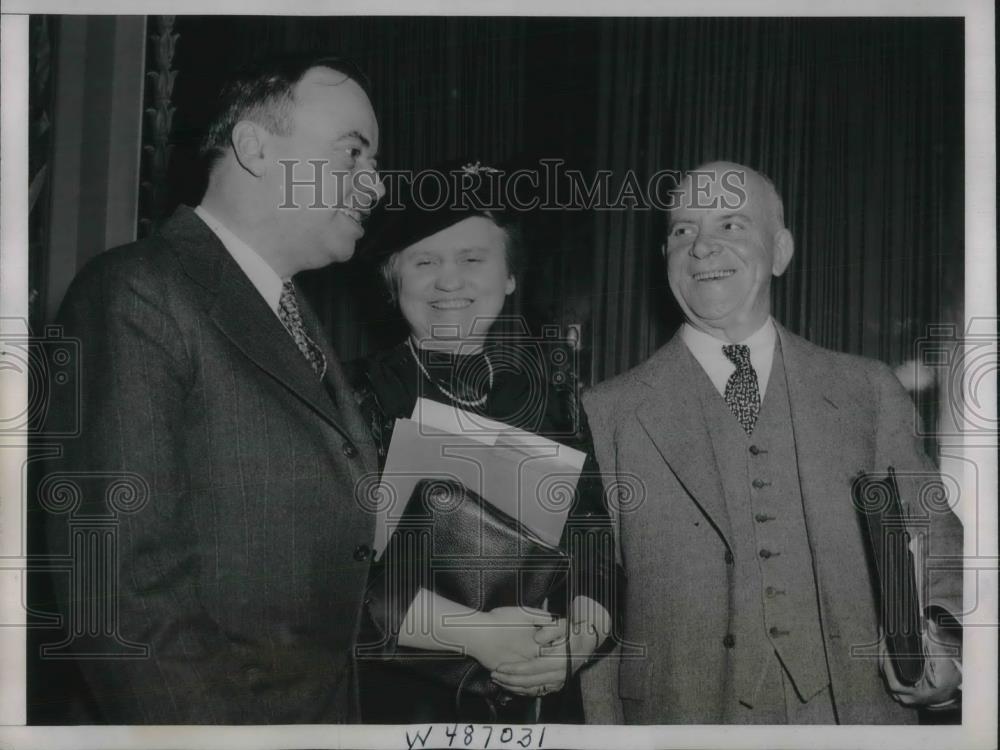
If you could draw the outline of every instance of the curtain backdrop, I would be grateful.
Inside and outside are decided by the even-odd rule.
[[[441,160],[471,153],[487,161],[538,165],[540,158],[559,159],[591,180],[601,169],[611,172],[610,197],[632,172],[642,186],[656,170],[690,168],[705,160],[722,158],[747,163],[772,177],[785,200],[786,220],[796,239],[796,257],[774,289],[774,314],[784,325],[823,346],[878,358],[894,366],[912,358],[916,343],[934,322],[961,322],[963,263],[963,31],[961,19],[735,18],[584,19],[384,17],[262,18],[181,16],[176,20],[174,147],[170,170],[174,202],[196,203],[200,196],[193,155],[215,87],[228,70],[262,53],[308,51],[352,55],[370,75],[381,131],[381,165],[388,169],[421,169]],[[533,321],[582,325],[582,383],[596,383],[639,363],[666,341],[681,319],[669,292],[659,251],[666,225],[663,213],[637,205],[628,210],[569,208],[526,215],[526,262],[514,307]],[[400,331],[369,268],[354,262],[305,275],[303,282],[342,357],[349,359],[390,342]],[[934,421],[934,405],[925,395],[919,403],[926,419]]]
[[[727,159],[755,166],[773,179],[784,198],[786,221],[797,241],[792,267],[774,287],[774,316],[820,346],[876,357],[896,366],[914,356],[914,345],[932,323],[961,320],[962,231],[962,23],[933,19],[618,19],[601,24],[598,165],[618,172],[631,165],[644,177],[663,167],[691,168],[708,159]],[[644,360],[680,321],[665,283],[659,247],[664,235],[664,217],[656,211],[602,212],[595,216],[593,378],[597,382]]]

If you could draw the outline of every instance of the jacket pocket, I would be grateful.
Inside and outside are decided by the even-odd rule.
[[[652,665],[647,656],[638,658],[626,658],[621,661],[619,672],[619,694],[622,699],[627,700],[641,701],[646,699],[648,693],[650,676]]]

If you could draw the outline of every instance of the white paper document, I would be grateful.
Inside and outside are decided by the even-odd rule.
[[[587,454],[547,438],[446,405],[425,399],[418,399],[411,419],[400,419],[396,422],[380,486],[374,547],[380,556],[417,483],[423,479],[443,479],[461,482],[500,510],[519,521],[549,545],[558,545]]]

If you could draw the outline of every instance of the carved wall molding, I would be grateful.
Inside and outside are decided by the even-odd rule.
[[[146,236],[167,217],[169,197],[168,173],[170,158],[173,147],[170,142],[175,108],[172,103],[173,89],[177,74],[172,68],[175,47],[179,34],[173,32],[175,16],[161,15],[155,18],[157,31],[150,34],[152,69],[146,73],[147,85],[146,100],[152,104],[145,109],[146,121],[143,150],[144,160],[141,187],[140,214],[138,232],[140,237]]]

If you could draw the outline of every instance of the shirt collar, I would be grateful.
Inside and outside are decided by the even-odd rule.
[[[723,354],[722,347],[728,343],[694,327],[688,323],[684,323],[681,330],[682,339],[692,354],[709,377],[720,394],[724,394],[726,384],[730,376],[735,370],[735,365]],[[763,399],[771,371],[777,334],[773,319],[769,316],[766,322],[759,329],[742,341],[734,342],[749,346],[751,363],[757,375],[761,398]]]
[[[277,314],[283,285],[282,279],[260,255],[224,225],[200,204],[194,210],[216,235],[273,312]]]

